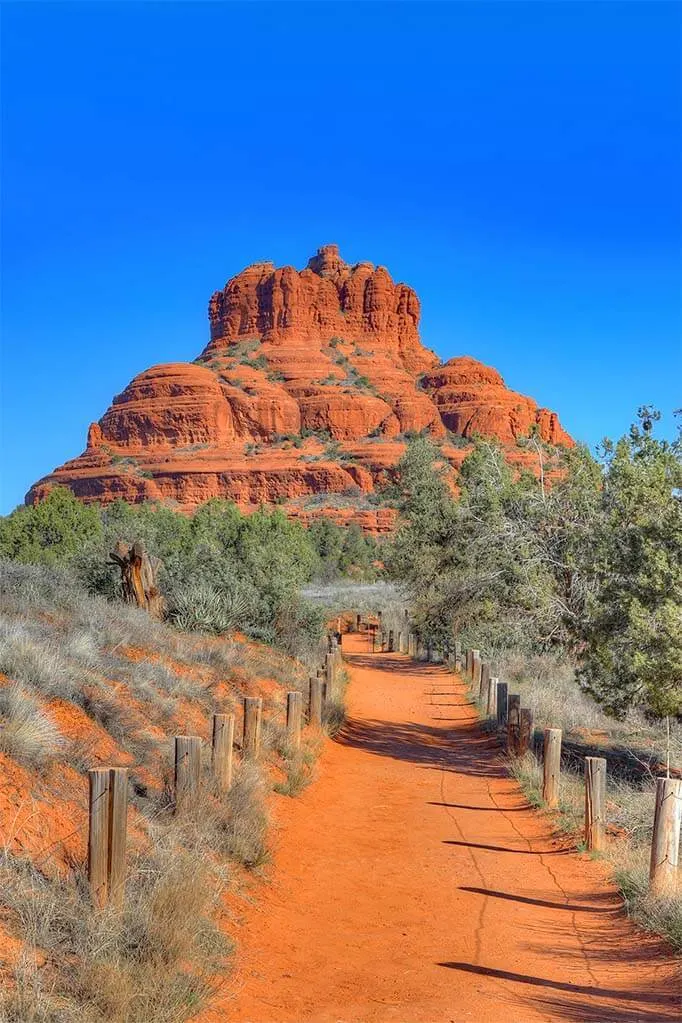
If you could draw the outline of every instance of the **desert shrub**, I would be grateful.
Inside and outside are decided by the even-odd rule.
[[[266,790],[262,775],[257,765],[244,762],[237,768],[232,786],[223,803],[217,805],[217,811],[214,815],[212,829],[218,833],[214,846],[228,856],[249,868],[256,868],[268,859],[267,835],[268,817],[265,802]]]
[[[83,505],[68,488],[58,487],[50,491],[46,498],[35,506],[20,506],[8,516],[0,518],[0,559],[9,559],[32,563],[64,564],[85,545],[101,536],[102,529],[99,512],[95,507]]]
[[[0,750],[21,763],[39,769],[43,768],[63,747],[63,741],[58,729],[49,716],[41,710],[32,695],[24,688],[17,684],[11,684],[0,688]]]
[[[187,631],[199,631],[211,633],[220,633],[248,626],[249,616],[253,605],[248,595],[237,591],[219,590],[204,581],[183,588],[178,587],[171,593],[168,606],[170,619],[179,627]]]
[[[26,941],[24,956],[15,972],[13,989],[6,990],[1,1002],[0,1017],[8,1021],[80,1021],[90,1023],[181,1023],[194,1015],[212,988],[212,975],[223,964],[230,950],[213,921],[221,893],[220,878],[198,851],[183,848],[171,828],[157,835],[153,850],[134,862],[123,911],[93,911],[83,878],[43,876],[29,861],[5,856],[0,866],[3,900],[8,911],[8,926]]]

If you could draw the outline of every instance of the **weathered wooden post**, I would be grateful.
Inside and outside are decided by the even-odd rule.
[[[520,729],[520,708],[521,699],[520,695],[514,694],[510,694],[508,698],[507,737],[507,752],[514,755],[518,754]]]
[[[532,710],[528,708],[521,708],[520,713],[519,741],[518,746],[518,756],[524,756],[530,749],[533,736],[533,717]]]
[[[386,652],[387,643],[387,639],[386,632],[382,629],[381,636],[381,652]]]
[[[480,680],[479,698],[481,702],[487,699],[489,679],[490,679],[491,674],[489,662],[481,661]]]
[[[314,728],[320,729],[322,725],[322,700],[323,696],[322,687],[322,679],[310,676],[309,722],[309,725]]]
[[[174,736],[174,779],[175,813],[182,814],[192,807],[196,800],[199,792],[201,772],[201,738],[196,736]]]
[[[493,718],[497,719],[497,706],[498,684],[498,679],[492,676],[488,679],[487,692],[487,716]]]
[[[588,850],[601,851],[605,844],[605,820],[606,776],[607,762],[604,758],[590,757],[585,757],[585,843]]]
[[[497,707],[497,722],[498,728],[506,728],[508,717],[508,684],[503,682],[497,682],[497,689],[496,703]]]
[[[471,682],[474,693],[479,693],[481,684],[481,660],[479,650],[475,649],[472,652]]]
[[[301,741],[302,699],[302,693],[298,690],[287,692],[287,716],[286,720],[287,740],[289,746],[295,749],[299,749]]]
[[[128,768],[111,768],[110,772],[109,789],[108,870],[108,890],[110,903],[120,908],[123,904],[125,891],[126,861],[128,793]]]
[[[397,631],[397,652],[403,653],[403,635],[402,631]]]
[[[680,831],[682,824],[682,779],[657,778],[654,824],[652,839],[650,865],[650,887],[652,892],[657,895],[671,894],[676,888],[679,861]]]
[[[94,769],[88,771],[89,791],[88,871],[89,886],[93,903],[96,908],[103,908],[108,902],[108,868],[110,812],[110,769]]]
[[[335,690],[336,664],[334,656],[330,654],[328,654],[325,661],[325,677],[327,688],[327,698],[332,700]]]
[[[213,714],[212,741],[212,771],[219,792],[226,793],[231,788],[233,771],[233,752],[235,720],[234,714],[221,714]]]
[[[388,635],[388,652],[394,652],[394,630],[390,629]]]
[[[255,758],[259,755],[262,719],[262,697],[245,697],[243,703],[243,731],[242,754],[244,758]]]
[[[358,633],[362,631],[361,630],[362,618],[360,614],[356,614],[356,630]]]
[[[553,808],[558,807],[559,797],[559,789],[561,754],[562,729],[549,728],[544,730],[543,759],[543,787],[542,794],[543,800],[548,807]]]

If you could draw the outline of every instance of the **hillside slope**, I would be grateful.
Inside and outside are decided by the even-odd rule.
[[[320,513],[379,532],[390,529],[394,516],[391,507],[378,507],[374,493],[391,475],[411,433],[426,431],[440,444],[444,459],[456,471],[470,448],[467,442],[476,434],[499,439],[511,463],[535,468],[536,454],[521,444],[532,430],[548,445],[573,445],[555,414],[507,388],[498,372],[465,355],[444,363],[421,343],[418,332],[420,303],[411,287],[393,282],[387,269],[363,262],[351,267],[340,258],[336,245],[322,247],[303,271],[262,262],[248,267],[212,296],[209,304],[210,342],[193,364],[178,363],[154,366],[135,377],[98,422],[90,425],[86,451],[33,485],[26,502],[39,501],[53,484],[65,484],[86,501],[172,500],[190,511],[213,496],[232,499],[243,508],[281,503],[290,515],[305,519]]]

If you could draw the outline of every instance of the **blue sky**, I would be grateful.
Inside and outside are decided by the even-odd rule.
[[[195,358],[207,340],[206,306],[210,293],[247,264],[260,258],[302,267],[320,244],[337,241],[346,260],[383,263],[421,295],[423,340],[445,359],[465,352],[497,367],[509,384],[559,412],[565,427],[589,444],[625,432],[639,404],[655,403],[667,416],[682,403],[680,72],[681,6],[671,3],[465,3],[389,2],[93,3],[6,3],[2,4],[3,90],[3,407],[1,512],[10,511],[37,478],[84,449],[86,430],[133,375],[154,363]]]

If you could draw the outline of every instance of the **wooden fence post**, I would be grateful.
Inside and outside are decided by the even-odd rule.
[[[310,676],[309,722],[309,725],[314,728],[320,729],[322,725],[322,679]]]
[[[508,698],[507,737],[507,752],[514,755],[518,754],[520,729],[520,705],[521,699],[520,695],[514,694],[510,694]]]
[[[295,749],[300,749],[301,740],[302,695],[299,690],[287,692],[287,716],[286,723],[288,744]]]
[[[123,905],[125,890],[126,860],[128,792],[128,768],[123,768],[110,768],[109,793],[108,865],[108,885],[109,901],[119,908]]]
[[[388,652],[394,652],[394,630],[390,629],[388,636]]]
[[[231,788],[233,771],[233,752],[235,721],[235,714],[214,714],[212,732],[212,771],[219,791],[224,794]]]
[[[650,865],[650,888],[653,893],[659,895],[670,894],[676,888],[679,859],[680,831],[682,824],[682,779],[658,778],[656,785],[656,795],[654,825],[652,839]]]
[[[201,772],[201,738],[196,736],[174,736],[174,778],[175,810],[176,814],[184,813],[195,803],[199,792]]]
[[[559,789],[561,754],[562,729],[549,728],[544,730],[543,763],[543,787],[542,794],[543,800],[548,807],[553,808],[558,807],[559,797]]]
[[[244,758],[255,758],[259,756],[262,719],[262,697],[245,697],[243,703],[243,731],[242,754]]]
[[[327,685],[327,698],[332,700],[335,689],[336,663],[334,656],[330,654],[328,654],[325,661],[325,677]]]
[[[481,660],[479,650],[475,649],[472,652],[471,682],[474,693],[480,692],[481,678]]]
[[[488,679],[487,694],[487,716],[493,718],[497,719],[497,706],[498,684],[498,679],[492,676]]]
[[[490,666],[488,662],[481,662],[480,679],[479,698],[480,702],[486,700],[488,695],[488,685],[491,674],[490,670]]]
[[[508,684],[503,682],[497,682],[497,722],[498,728],[506,728],[508,719]]]
[[[585,757],[585,842],[588,850],[600,851],[605,847],[605,816],[606,778],[607,761],[603,758],[591,757]]]
[[[519,735],[518,752],[519,756],[524,756],[530,748],[533,736],[533,716],[532,711],[528,708],[521,708],[520,713],[520,722]]]
[[[108,872],[110,809],[109,801],[110,789],[110,769],[94,769],[88,771],[89,789],[88,875],[89,884],[92,900],[96,908],[103,908],[108,902]]]

